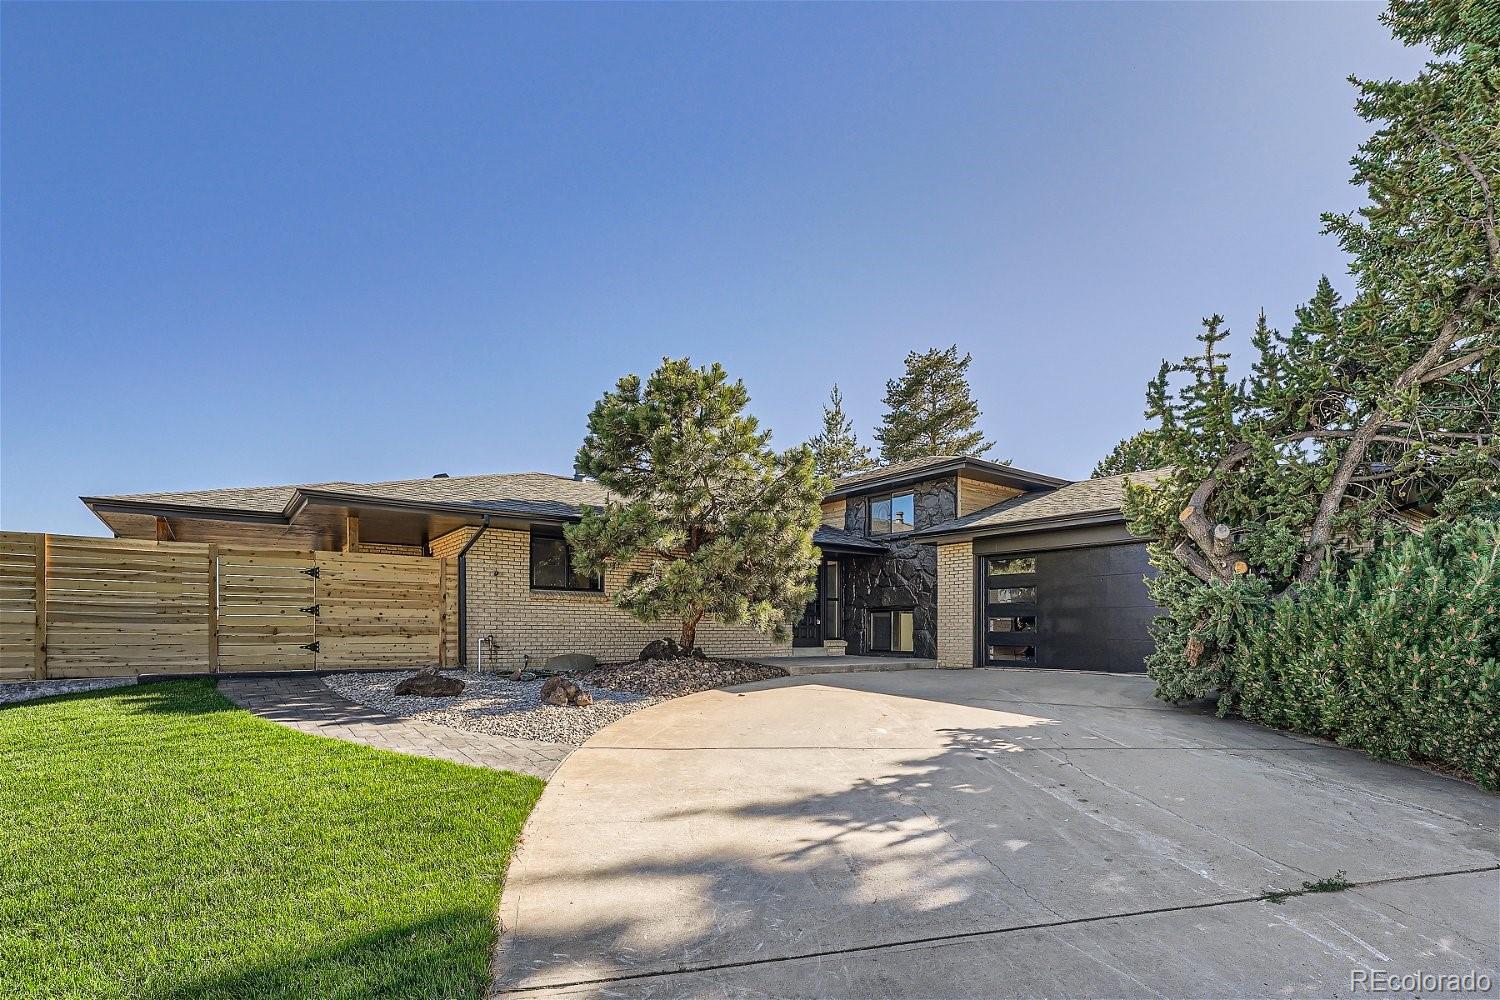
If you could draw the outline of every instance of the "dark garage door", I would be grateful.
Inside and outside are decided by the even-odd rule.
[[[1157,611],[1144,588],[1143,577],[1154,573],[1147,560],[1145,544],[1134,543],[987,557],[985,565],[985,663],[1001,666],[1029,663],[1044,667],[1140,673],[1152,648],[1148,628]],[[1032,635],[1005,634],[1011,628],[1026,628]],[[1023,578],[1014,570],[1034,570]],[[1017,599],[1025,599],[1029,607],[1019,607]]]

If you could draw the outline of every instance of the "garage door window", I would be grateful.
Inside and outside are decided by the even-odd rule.
[[[984,567],[985,583],[984,590],[985,662],[989,664],[1007,664],[1035,662],[1038,626],[1036,558],[1032,556],[992,556],[985,559]]]

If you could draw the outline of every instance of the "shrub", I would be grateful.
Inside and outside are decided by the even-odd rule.
[[[1241,631],[1225,663],[1241,714],[1255,722],[1323,737],[1387,758],[1428,760],[1460,769],[1491,789],[1500,788],[1500,519],[1478,516],[1430,524],[1421,535],[1386,535],[1373,553],[1336,574],[1332,568],[1291,596],[1265,604],[1262,615],[1243,618]]]

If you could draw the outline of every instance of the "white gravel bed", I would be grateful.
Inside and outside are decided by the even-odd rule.
[[[54,696],[107,689],[136,684],[136,678],[132,677],[68,679],[12,682],[0,684],[0,705],[9,704]]]
[[[593,704],[585,707],[561,707],[543,704],[539,699],[543,678],[526,681],[510,681],[503,675],[454,671],[449,674],[465,681],[465,692],[454,698],[436,698],[394,695],[395,686],[415,671],[393,673],[347,673],[324,677],[325,685],[342,697],[396,716],[432,722],[466,730],[521,739],[580,745],[601,728],[625,715],[666,699],[597,688],[581,683],[593,696]]]
[[[414,671],[345,673],[326,676],[323,682],[339,696],[400,718],[418,719],[470,731],[545,742],[581,745],[593,734],[623,716],[674,697],[731,684],[784,675],[782,669],[727,661],[709,662],[678,660],[610,666],[568,676],[592,695],[593,705],[561,707],[541,703],[540,690],[545,679],[513,681],[503,674],[478,674],[461,670],[444,672],[465,682],[465,691],[452,699],[394,695],[394,687]]]

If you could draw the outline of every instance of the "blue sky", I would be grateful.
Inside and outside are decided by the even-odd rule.
[[[1363,133],[1346,75],[1412,76],[1422,57],[1389,39],[1373,5],[686,6],[5,4],[0,18],[0,522],[6,529],[102,533],[78,494],[528,470],[569,472],[591,403],[623,372],[648,372],[664,354],[721,361],[750,388],[753,410],[785,446],[814,434],[829,386],[838,381],[862,438],[870,439],[886,379],[899,373],[906,350],[956,343],[974,355],[972,382],[998,457],[1047,473],[1082,478],[1119,438],[1141,427],[1142,388],[1162,358],[1191,351],[1201,316],[1219,310],[1244,334],[1262,306],[1282,326],[1322,272],[1348,287],[1338,248],[1319,232],[1318,211],[1356,206],[1347,163]]]

